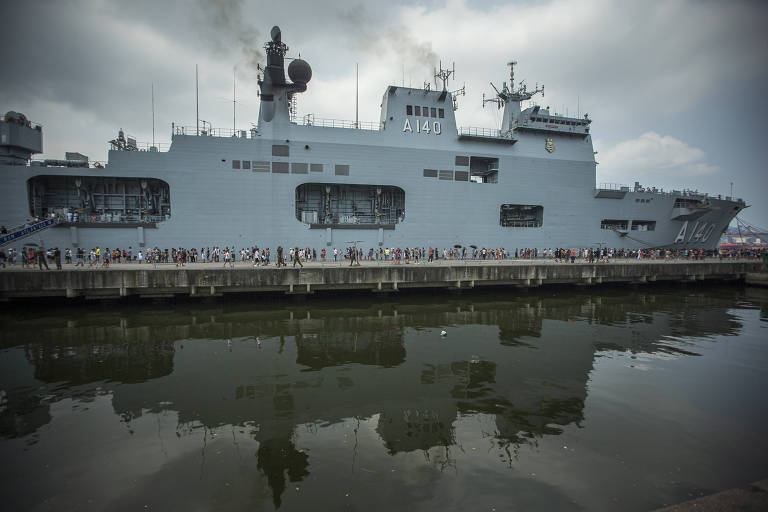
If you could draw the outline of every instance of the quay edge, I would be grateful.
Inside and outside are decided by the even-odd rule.
[[[734,281],[768,283],[768,264],[757,261],[677,262],[629,262],[560,264],[534,263],[527,264],[462,262],[447,265],[416,265],[308,266],[304,268],[252,268],[229,269],[219,268],[128,268],[61,270],[27,270],[0,272],[0,301],[7,302],[19,299],[85,298],[90,299],[139,297],[160,298],[184,297],[200,298],[242,293],[281,293],[289,295],[305,295],[317,292],[338,292],[351,291],[377,293],[419,289],[466,290],[492,286],[518,288],[531,288],[549,285],[647,284],[657,282]]]

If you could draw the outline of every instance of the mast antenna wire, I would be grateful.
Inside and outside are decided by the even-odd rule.
[[[198,65],[196,64],[195,80],[196,98],[196,135],[199,136],[199,100],[198,77]]]
[[[154,148],[155,144],[155,121],[154,100],[154,85],[152,82],[151,89],[151,93],[152,115],[152,145]]]
[[[233,136],[236,132],[236,94],[235,90],[236,76],[236,71],[237,70],[233,69]]]

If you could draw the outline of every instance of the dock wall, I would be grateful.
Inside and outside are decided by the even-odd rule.
[[[744,281],[748,274],[752,280],[768,277],[768,265],[757,261],[626,263],[618,262],[594,264],[496,262],[492,263],[468,261],[437,265],[406,265],[320,266],[300,268],[258,268],[248,267],[229,269],[207,267],[185,268],[135,268],[121,269],[119,264],[109,269],[73,269],[58,271],[20,270],[0,272],[0,301],[28,298],[82,297],[89,299],[130,297],[213,297],[237,293],[279,293],[300,295],[326,291],[341,292],[355,290],[376,293],[393,293],[403,290],[423,288],[460,290],[491,286],[527,288],[549,285],[569,285],[592,286],[606,283],[639,284],[658,282]]]

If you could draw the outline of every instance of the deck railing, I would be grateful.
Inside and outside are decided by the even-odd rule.
[[[300,119],[292,118],[292,123],[302,126],[312,126],[334,128],[355,129],[371,131],[379,131],[383,129],[383,122],[354,121],[335,119],[329,119],[317,118],[311,115],[307,115]],[[248,130],[225,128],[214,128],[207,126],[199,128],[195,126],[185,126],[173,124],[172,129],[173,135],[183,135],[220,137],[253,138],[259,133],[255,127]]]
[[[464,135],[464,136],[487,137],[492,138],[507,139],[511,139],[511,133],[507,131],[502,132],[501,130],[497,129],[477,127],[460,127],[458,131],[460,136]]]
[[[631,192],[638,192],[678,197],[707,198],[714,198],[737,202],[743,202],[743,199],[729,196],[723,196],[720,194],[711,194],[688,189],[678,190],[664,190],[660,188],[652,187],[631,187],[627,185],[615,183],[600,183],[596,190],[613,190]]]
[[[300,124],[304,126],[312,126],[336,128],[356,129],[374,131],[379,131],[383,129],[383,122],[352,121],[348,120],[330,119],[317,118],[311,114],[303,116]]]

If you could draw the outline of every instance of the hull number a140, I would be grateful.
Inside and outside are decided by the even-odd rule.
[[[419,133],[441,135],[441,125],[439,121],[434,121],[424,120],[422,124],[419,120],[414,120],[413,125],[411,122],[407,117],[402,131],[408,133]]]
[[[704,243],[709,239],[713,232],[715,227],[714,223],[701,222],[697,221],[691,230],[688,232],[689,222],[685,221],[674,241],[675,244],[680,243],[686,243],[686,235],[688,235],[687,242],[699,242]]]

